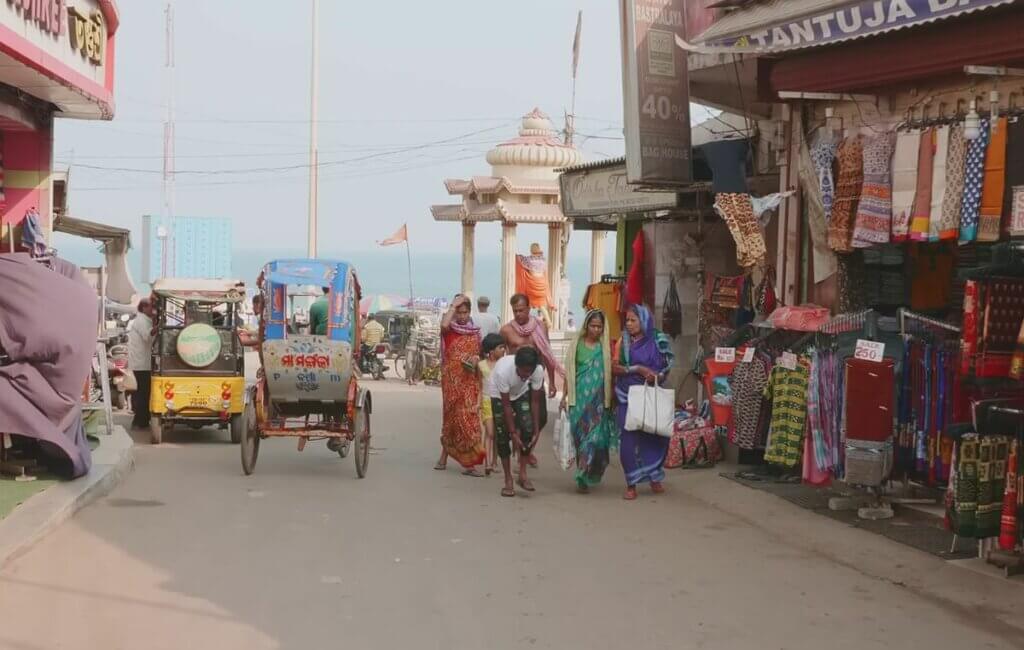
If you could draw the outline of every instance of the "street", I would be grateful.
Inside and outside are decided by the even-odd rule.
[[[227,444],[225,432],[176,430],[160,448],[147,445],[145,432],[137,432],[137,469],[111,495],[90,506],[0,573],[0,648],[15,650],[99,648],[469,648],[890,648],[1021,648],[1020,634],[923,599],[898,586],[862,574],[713,509],[686,492],[690,481],[716,479],[705,472],[670,472],[667,495],[654,499],[645,490],[635,503],[621,500],[623,481],[614,463],[604,485],[588,496],[576,495],[570,476],[557,471],[548,438],[542,442],[536,493],[507,500],[499,497],[500,478],[465,478],[452,466],[444,473],[435,470],[441,399],[437,389],[406,386],[394,380],[374,384],[373,448],[368,478],[357,481],[352,458],[341,460],[318,442],[299,454],[292,440],[264,441],[255,475],[246,479],[241,472],[238,447]],[[921,554],[922,567],[936,561]]]

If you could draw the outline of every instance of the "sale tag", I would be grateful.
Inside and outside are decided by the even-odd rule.
[[[789,370],[795,370],[797,366],[797,357],[794,353],[790,352],[783,352],[781,358],[780,362],[783,367]]]
[[[752,347],[747,347],[744,352],[742,359],[742,363],[750,363],[754,360],[755,349]]]
[[[885,344],[881,342],[870,341],[861,339],[857,339],[854,356],[857,359],[875,362],[881,362],[884,357]]]
[[[715,361],[721,363],[730,363],[735,362],[736,352],[735,348],[731,347],[716,347],[715,352]]]

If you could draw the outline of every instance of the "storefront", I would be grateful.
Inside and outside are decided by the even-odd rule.
[[[53,128],[55,118],[112,119],[114,110],[113,96],[115,36],[120,21],[114,0],[6,0],[0,4],[0,165],[2,179],[0,202],[0,231],[5,252],[21,246],[23,222],[30,216],[33,228],[49,241],[53,219]]]

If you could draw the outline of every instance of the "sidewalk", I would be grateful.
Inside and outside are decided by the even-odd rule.
[[[33,496],[0,521],[0,567],[26,550],[82,508],[110,491],[134,466],[134,451],[132,439],[122,427],[116,425],[112,435],[103,435],[101,445],[93,451],[93,466],[88,475],[72,481],[60,482]]]
[[[915,596],[941,605],[955,616],[976,621],[984,618],[986,627],[1024,636],[1024,621],[1019,614],[1020,603],[1024,602],[1024,577],[1006,579],[990,573],[980,573],[964,563],[947,561],[860,528],[852,527],[807,510],[766,492],[754,489],[720,476],[720,472],[736,472],[736,466],[720,463],[716,468],[704,470],[673,471],[673,483],[686,495],[760,529],[797,549],[814,554],[866,576],[904,588]]]

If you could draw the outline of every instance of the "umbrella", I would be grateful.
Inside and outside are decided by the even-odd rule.
[[[360,302],[360,311],[362,315],[374,314],[383,311],[401,311],[406,309],[408,299],[394,295],[386,294],[372,294],[363,298]]]

